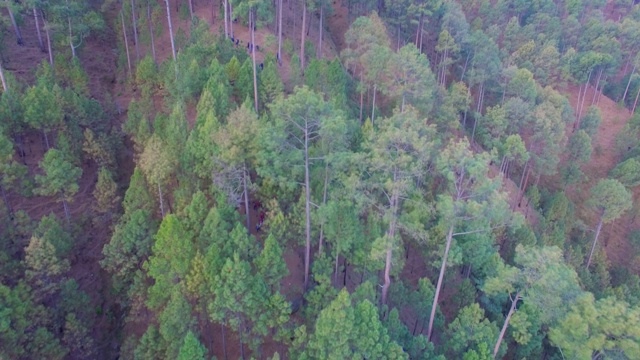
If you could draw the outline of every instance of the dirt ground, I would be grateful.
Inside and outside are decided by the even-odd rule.
[[[584,204],[589,196],[589,189],[596,184],[599,179],[608,177],[609,171],[615,167],[621,158],[615,148],[616,137],[624,127],[631,117],[631,112],[627,109],[619,106],[612,100],[602,95],[596,105],[600,110],[602,117],[602,122],[594,139],[591,160],[582,167],[589,180],[577,186],[568,189],[567,193],[577,206],[577,216],[589,226],[595,227],[597,216],[591,209],[586,208]],[[632,257],[634,253],[628,240],[629,232],[635,229],[640,229],[640,219],[634,215],[634,211],[629,211],[619,219],[603,226],[600,243],[604,248],[610,263],[627,267],[636,272],[640,271],[638,268],[633,269]],[[569,95],[569,103],[575,110],[578,98],[578,86],[570,85],[562,92]],[[590,104],[595,90],[591,85],[587,91],[585,107]],[[633,188],[635,208],[640,195],[640,187]]]

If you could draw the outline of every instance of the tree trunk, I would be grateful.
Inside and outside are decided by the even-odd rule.
[[[635,112],[636,106],[637,106],[638,100],[640,96],[640,88],[639,86],[638,92],[635,99],[631,112],[632,116]]]
[[[362,125],[362,114],[364,106],[364,90],[362,89],[360,89],[360,122]],[[362,79],[362,70],[360,70],[360,79]],[[360,85],[362,85],[361,83]]]
[[[375,110],[376,96],[377,88],[377,84],[374,84],[373,94],[372,109],[372,113],[371,120],[372,126],[374,123]]]
[[[169,0],[165,0],[167,16],[169,31],[171,45],[172,51],[172,56],[175,63],[176,60],[176,52],[174,39],[172,21],[171,22],[170,7]]]
[[[443,278],[445,273],[447,260],[453,236],[454,225],[452,224],[449,229],[446,240],[445,251],[443,255],[442,263],[435,292],[431,310],[430,318],[427,333],[427,340],[430,341],[431,339],[435,315],[439,297],[442,285]]]
[[[309,282],[310,254],[311,240],[310,205],[310,184],[309,161],[309,140],[308,127],[306,127],[305,132],[304,156],[305,158],[305,213],[306,217],[305,222],[305,229],[306,245],[305,252],[304,275],[304,285],[303,292],[306,292]]]
[[[390,208],[392,215],[387,234],[387,249],[385,261],[384,278],[384,284],[382,288],[382,292],[381,301],[383,305],[386,304],[387,300],[388,291],[391,283],[390,274],[392,264],[393,244],[395,236],[397,221],[397,214],[399,197],[398,190],[394,190],[391,199]],[[397,174],[394,173],[394,182],[397,182]]]
[[[321,3],[320,10],[319,30],[318,53],[318,59],[322,59],[322,52],[323,32],[323,20],[324,10],[323,12],[324,5],[323,7]]]
[[[338,238],[336,239],[335,252],[335,261],[334,278],[335,284],[337,287],[337,281],[339,262],[339,243],[340,239]]]
[[[418,49],[420,45],[419,42],[419,38],[421,27],[422,29],[423,14],[421,14],[419,19],[418,26],[416,32],[415,45]]]
[[[135,0],[131,0],[132,21],[132,25],[134,37],[134,42],[136,54],[136,61],[137,63],[140,59],[140,55],[138,39],[137,21],[135,13]]]
[[[46,131],[47,130],[43,130],[43,136],[44,134],[45,143],[48,151],[50,148],[50,144],[48,139],[48,135]]]
[[[228,38],[229,36],[229,25],[228,6],[228,0],[223,0],[224,18],[224,24],[225,38]]]
[[[520,206],[523,198],[525,194],[528,183],[529,178],[531,173],[531,169],[529,168],[527,171],[526,176],[524,180],[524,182],[517,205]]]
[[[131,62],[129,49],[128,46],[127,34],[125,24],[124,13],[121,9],[121,16],[122,28],[124,40],[124,45],[126,52],[127,60],[129,75],[133,77]]]
[[[506,318],[500,333],[497,341],[494,348],[493,355],[494,359],[496,357],[500,347],[502,341],[505,334],[511,318],[513,314],[515,311],[517,303],[519,300],[520,296],[520,292],[518,292],[515,297],[512,301],[512,304],[509,312]]]
[[[229,9],[229,24],[230,36],[232,37],[234,36],[233,27],[233,8],[231,3],[227,0],[227,2]]]
[[[636,65],[634,63],[634,66],[630,74],[628,82],[623,95],[622,100],[623,104],[624,104],[630,85],[631,81],[636,69]]]
[[[325,206],[326,204],[327,199],[328,177],[329,170],[328,163],[327,164],[325,160],[325,174],[324,181],[323,196],[323,200],[322,205]],[[322,255],[323,239],[323,234],[324,220],[320,227],[319,245],[318,250],[318,256]]]
[[[194,15],[194,11],[193,4],[192,0],[188,0],[190,14],[190,18],[193,22]]]
[[[67,20],[68,20],[69,38],[69,43],[72,53],[72,58],[74,58],[75,59],[77,55],[75,50],[76,48],[73,43],[73,35],[72,30],[71,19],[69,16]]]
[[[227,352],[226,340],[225,331],[224,320],[222,324],[221,322],[221,333],[222,337],[223,349],[224,359],[226,360],[228,359]]]
[[[164,218],[165,216],[164,205],[163,201],[163,197],[161,187],[159,182],[158,181],[157,188],[158,186],[159,199],[160,203],[161,217]]]
[[[256,48],[255,43],[255,11],[252,7],[249,11],[250,13],[250,28],[252,47],[252,55],[253,71],[254,103],[256,114],[259,110],[258,101],[258,87],[257,83],[256,62],[256,56],[255,52]]]
[[[68,226],[69,224],[70,226],[70,213],[68,207],[67,201],[64,198],[63,200],[63,207],[65,214]]]
[[[43,24],[45,29],[45,33],[47,38],[47,43],[49,58],[50,65],[53,69],[54,65],[53,54],[51,42],[50,31],[49,27],[46,20],[44,16],[44,12],[42,11],[41,10],[41,15],[43,20]]]
[[[598,89],[600,84],[601,76],[602,78],[603,69],[601,68],[598,74],[594,92],[592,99],[592,104],[590,105],[594,105],[598,94]]]
[[[300,64],[300,68],[302,74],[304,72],[305,62],[305,43],[306,33],[305,35],[306,27],[306,0],[302,0],[303,2],[303,15],[301,29],[301,33]]]
[[[4,74],[4,71],[2,67],[2,65],[0,62],[0,80],[2,84],[3,89],[3,93],[4,91],[6,93],[8,89],[6,81]]]
[[[244,197],[245,209],[246,221],[247,231],[249,232],[251,231],[250,222],[249,201],[248,191],[247,180],[247,176],[249,175],[246,167],[246,163],[242,166],[244,167],[243,174],[243,183]]]
[[[600,234],[603,223],[605,212],[603,211],[598,224],[597,227],[596,232],[591,249],[589,255],[588,260],[586,264],[586,268],[588,269],[592,260],[592,257],[595,250],[598,238]]]
[[[43,41],[39,23],[39,18],[38,13],[35,7],[33,7],[32,10],[35,21],[35,25],[37,32],[39,46],[42,52],[45,52],[45,49]]]
[[[282,16],[283,0],[279,0],[278,15],[278,63],[280,64],[282,61]]]
[[[155,44],[154,33],[152,16],[151,9],[151,2],[147,2],[147,19],[150,35],[150,39],[152,54],[153,60],[155,64],[157,64],[156,53]]]
[[[581,117],[584,105],[584,103],[588,89],[590,80],[592,74],[593,68],[589,73],[587,81],[585,85],[585,90],[582,99],[578,115],[578,120],[576,128],[579,127],[581,119],[580,120]]]
[[[7,9],[9,14],[12,25],[13,26],[17,41],[17,44],[21,46],[24,44],[21,32],[18,25],[16,21],[12,10],[10,4],[9,0],[5,0],[6,6]]]
[[[465,62],[462,73],[460,77],[460,81],[462,81],[466,72],[467,67],[470,56],[471,53],[469,52],[465,61]]]

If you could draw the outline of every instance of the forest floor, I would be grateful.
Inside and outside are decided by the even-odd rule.
[[[596,184],[599,179],[607,178],[609,173],[619,162],[621,155],[616,148],[616,138],[630,119],[632,115],[629,110],[616,104],[612,99],[602,95],[595,105],[601,112],[602,121],[593,140],[593,150],[591,158],[582,168],[587,177],[586,181],[576,186],[568,187],[566,193],[577,206],[576,216],[584,222],[587,227],[594,229],[598,221],[596,213],[584,205],[590,194],[590,189]],[[638,210],[636,202],[640,197],[640,185],[632,189],[634,196],[634,208],[615,221],[604,225],[602,230],[600,244],[604,246],[609,262],[618,266],[626,267],[636,272],[640,271],[640,268],[633,268],[639,265],[632,262],[634,252],[628,239],[629,233],[634,229],[640,229],[640,218],[635,214]],[[571,106],[575,109],[577,104],[579,87],[575,85],[570,85],[560,90],[567,95]],[[591,103],[595,90],[594,86],[589,86],[586,96],[586,105]],[[553,188],[557,188],[559,184],[546,184]]]

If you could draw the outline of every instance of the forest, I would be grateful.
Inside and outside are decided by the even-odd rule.
[[[2,0],[0,10],[0,359],[225,359],[463,359],[640,359],[640,41],[640,5],[630,0]]]

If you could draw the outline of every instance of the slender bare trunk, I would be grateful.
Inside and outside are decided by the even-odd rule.
[[[47,148],[47,150],[50,150],[50,144],[48,139],[48,135],[46,130],[43,130],[44,140],[45,138],[45,144]]]
[[[421,14],[419,19],[418,26],[416,32],[415,45],[418,49],[420,45],[419,40],[420,31],[422,27],[423,15],[424,14]]]
[[[580,120],[582,113],[587,92],[588,90],[589,84],[593,69],[589,73],[587,81],[585,85],[585,89],[584,96],[583,95],[578,115],[578,122],[577,126],[578,128],[580,124]]]
[[[35,25],[37,32],[39,46],[42,52],[45,52],[45,49],[43,41],[39,23],[39,18],[38,13],[35,7],[33,7],[32,10],[35,21]]]
[[[172,56],[175,63],[176,59],[176,52],[174,39],[172,22],[171,20],[170,7],[169,0],[165,0],[167,16],[169,31],[171,45],[172,51]]]
[[[72,18],[68,17],[68,21],[69,39],[69,43],[72,53],[72,57],[75,58],[77,57],[75,49],[77,49],[76,48],[73,43],[73,35],[72,30],[71,19]]]
[[[222,337],[223,349],[224,359],[226,360],[228,359],[227,352],[226,340],[225,331],[224,320],[223,323],[221,325],[221,331]]]
[[[302,73],[304,72],[305,62],[305,43],[306,33],[305,35],[306,27],[306,0],[302,0],[303,2],[303,16],[301,28],[301,32],[300,63],[300,68]]]
[[[603,69],[601,68],[598,74],[598,76],[595,87],[594,93],[592,99],[592,104],[590,105],[594,105],[596,100],[597,94],[598,96],[598,91],[600,83],[601,77],[602,77]]]
[[[164,218],[165,214],[163,199],[163,197],[161,187],[159,182],[158,181],[157,188],[158,186],[159,199],[160,203],[161,217]]]
[[[469,52],[465,61],[465,62],[462,73],[460,77],[460,81],[462,81],[466,72],[466,71],[470,57],[470,55],[471,53]]]
[[[227,2],[229,9],[229,22],[230,36],[232,37],[234,36],[233,27],[233,20],[234,22],[233,13],[233,8],[231,3],[227,0]]]
[[[382,293],[381,300],[382,304],[386,304],[387,300],[388,291],[390,287],[391,283],[390,275],[392,263],[393,248],[393,244],[395,237],[396,228],[397,222],[397,213],[399,197],[397,190],[394,191],[391,197],[391,206],[392,216],[387,234],[387,248],[385,261],[384,278],[384,284],[382,288]],[[394,181],[396,181],[396,176],[394,173]]]
[[[377,88],[377,84],[374,84],[373,94],[372,109],[372,113],[371,120],[372,126],[374,123],[375,110],[376,96]]]
[[[192,0],[188,0],[190,14],[190,18],[193,22],[194,15],[194,11],[193,4]]]
[[[305,132],[304,156],[305,158],[305,213],[306,217],[305,222],[305,234],[306,240],[304,272],[304,293],[307,290],[309,282],[310,254],[311,242],[310,201],[311,203],[310,196],[311,189],[310,191],[309,154],[309,140],[308,127],[306,127]]]
[[[604,211],[603,211],[598,224],[593,242],[589,255],[586,265],[587,270],[588,269],[592,260],[592,257],[596,247],[597,241],[599,237],[603,224],[604,215]]]
[[[151,9],[151,2],[147,2],[147,19],[150,35],[150,40],[152,53],[153,61],[157,64],[156,52],[155,45],[155,38],[154,33],[152,16]]]
[[[133,32],[134,36],[134,42],[136,54],[136,61],[137,63],[140,59],[140,55],[138,39],[137,20],[135,12],[135,0],[131,0],[132,23]]]
[[[48,25],[46,20],[44,17],[44,13],[45,12],[41,11],[41,15],[43,20],[43,23],[47,40],[47,43],[49,58],[50,65],[53,69],[54,65],[53,54],[51,42],[50,32],[49,25]]]
[[[512,301],[511,307],[507,316],[504,323],[494,348],[493,355],[494,359],[496,357],[505,334],[509,324],[511,318],[516,309],[517,302],[519,301],[520,296],[520,292],[518,292],[515,297]]]
[[[68,226],[69,224],[70,226],[70,213],[68,208],[68,204],[66,200],[64,198],[63,201],[63,207],[65,214]]]
[[[283,0],[279,0],[278,15],[278,62],[280,63],[282,60],[282,16]]]
[[[5,92],[7,92],[8,89],[5,77],[4,75],[4,71],[1,62],[0,65],[0,80],[2,84],[3,90]]]
[[[127,59],[128,69],[130,76],[133,76],[129,49],[128,45],[127,34],[125,24],[124,13],[121,9],[121,16],[122,28],[124,40],[124,45],[126,52]]]
[[[526,173],[526,175],[524,179],[524,183],[522,188],[521,191],[519,199],[517,203],[517,204],[519,207],[524,197],[528,183],[529,178],[531,173],[531,168],[529,168]]]
[[[364,96],[364,92],[362,89],[360,92],[360,121],[362,124],[363,116],[363,112],[364,102],[363,104]],[[362,69],[360,78],[362,79],[363,73]]]
[[[445,251],[443,255],[442,263],[435,292],[431,310],[430,318],[427,333],[427,340],[431,340],[433,325],[437,307],[443,279],[446,268],[447,260],[453,236],[454,225],[452,224],[449,229],[446,240]]]
[[[640,96],[640,88],[639,86],[638,92],[635,99],[631,112],[631,114],[634,114],[635,112],[636,107],[638,102],[638,100]]]
[[[328,163],[325,162],[325,172],[324,181],[323,196],[323,200],[322,205],[325,206],[326,204],[327,198],[328,180],[329,168]],[[322,253],[323,243],[323,236],[324,220],[320,227],[320,233],[319,240],[318,253],[319,257]]]
[[[246,164],[244,164],[243,177],[243,183],[244,197],[245,209],[246,221],[247,231],[249,232],[251,231],[250,222],[249,201],[247,181],[247,176],[249,175],[246,166]]]
[[[223,0],[224,18],[224,24],[225,38],[228,38],[229,36],[229,25],[228,6],[228,0]]]
[[[634,64],[633,68],[630,74],[628,82],[626,86],[625,91],[623,95],[622,100],[623,104],[624,104],[630,85],[631,81],[636,69],[636,65]]]
[[[258,95],[257,73],[256,66],[256,57],[255,50],[256,52],[255,39],[255,11],[252,7],[250,10],[250,28],[252,47],[251,45],[252,52],[253,74],[254,96],[254,103],[256,114],[259,110]]]
[[[322,54],[323,31],[323,23],[324,7],[321,3],[320,7],[320,11],[319,30],[318,53],[318,59],[320,59],[323,57]]]
[[[10,4],[9,0],[5,0],[6,7],[8,11],[12,25],[13,26],[17,41],[17,44],[22,46],[24,43],[21,32],[18,25],[16,21],[12,10]]]

